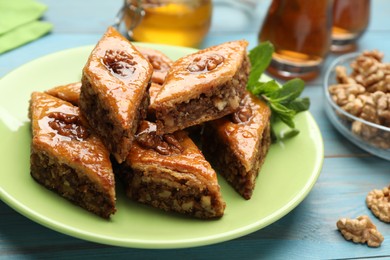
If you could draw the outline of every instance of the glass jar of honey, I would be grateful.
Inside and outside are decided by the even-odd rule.
[[[305,0],[273,0],[270,5],[269,9],[259,33],[259,42],[269,41],[274,45],[275,49],[271,63],[268,68],[268,72],[276,76],[286,79],[298,77],[307,80],[312,79],[319,75],[319,72],[325,58],[329,51],[331,42],[332,8],[333,0],[315,0],[311,1]]]
[[[369,22],[370,14],[370,0],[334,0],[333,13],[332,41],[331,51],[339,53],[355,51],[357,48],[357,42],[358,38],[362,35],[368,26]]]
[[[123,12],[123,19],[131,39],[136,41],[158,43],[194,47],[198,47],[208,32],[210,26],[212,14],[212,5],[211,0],[125,0]]]

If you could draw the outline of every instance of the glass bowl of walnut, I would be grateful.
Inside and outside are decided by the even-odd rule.
[[[385,159],[390,160],[390,64],[383,61],[383,53],[373,50],[360,53],[354,53],[341,56],[334,61],[325,74],[324,89],[327,102],[325,106],[326,112],[330,120],[338,131],[355,144],[361,148],[372,154]]]

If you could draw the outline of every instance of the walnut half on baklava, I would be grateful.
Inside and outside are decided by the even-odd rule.
[[[234,41],[207,48],[181,58],[174,62],[166,77],[165,81],[160,91],[151,106],[156,113],[157,127],[158,134],[169,133],[208,121],[220,118],[235,111],[238,107],[241,99],[246,88],[250,67],[250,63],[247,54],[246,48],[248,44],[245,40]]]
[[[197,147],[187,135],[186,131],[180,131],[162,136],[156,135],[156,125],[147,121],[143,121],[140,125],[135,142],[134,142],[126,161],[117,167],[118,175],[123,180],[125,187],[127,196],[136,201],[167,211],[171,211],[204,219],[217,218],[223,215],[225,207],[225,203],[222,198],[216,174]]]
[[[153,68],[153,74],[151,80],[154,83],[159,84],[163,84],[163,83],[168,72],[173,62],[170,58],[163,53],[157,50],[149,48],[142,46],[136,46],[137,50],[147,59],[152,66]]]
[[[138,126],[139,120],[145,118],[149,100],[147,90],[153,70],[148,60],[144,58],[130,42],[114,29],[110,27],[92,51],[82,73],[82,83],[79,104],[81,110],[93,130],[96,132],[108,149],[114,156],[119,163],[125,160],[134,139],[134,135]]]
[[[100,140],[92,133],[88,129],[80,114],[79,108],[65,101],[44,93],[35,92],[31,95],[29,114],[31,119],[32,135],[30,166],[31,175],[35,180],[47,188],[54,191],[63,197],[84,208],[102,217],[107,218],[116,211],[115,206],[115,182],[108,151]]]
[[[264,101],[247,92],[241,103],[239,110],[232,114],[220,119],[210,122],[205,125],[202,141],[202,148],[206,157],[236,190],[240,194],[246,199],[250,199],[254,190],[257,176],[266,156],[271,143],[270,132],[270,119],[271,111]]]

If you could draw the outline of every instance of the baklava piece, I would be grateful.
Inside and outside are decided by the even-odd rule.
[[[222,198],[216,174],[197,147],[187,135],[186,131],[178,131],[173,134],[169,134],[162,136],[156,135],[156,125],[147,121],[143,121],[140,125],[137,136],[125,163],[118,166],[118,175],[123,179],[128,197],[136,201],[167,211],[171,211],[203,219],[218,218],[223,215],[225,207],[225,203]]]
[[[151,80],[152,82],[149,88],[150,103],[147,114],[149,119],[155,120],[155,111],[151,108],[151,104],[154,102],[155,98],[161,89],[162,85],[165,80],[167,74],[172,65],[173,61],[168,57],[160,51],[149,48],[142,46],[135,46],[138,50],[149,62],[153,68],[153,72]]]
[[[250,63],[247,54],[246,48],[248,44],[245,40],[229,42],[202,50],[181,58],[174,63],[168,73],[162,88],[151,106],[156,112],[157,126],[158,134],[169,133],[208,121],[220,118],[237,110],[245,90],[250,70]]]
[[[82,72],[82,84],[79,104],[81,110],[91,127],[98,135],[108,149],[114,156],[119,163],[124,161],[130,149],[139,121],[145,117],[149,101],[147,90],[153,70],[148,60],[143,57],[130,42],[114,29],[110,27],[102,38],[98,43],[92,52]]]
[[[161,89],[162,85],[155,83],[152,82],[150,86],[148,91],[150,103],[149,104],[147,112],[147,120],[155,122],[155,110],[154,110],[152,105],[157,95]]]
[[[30,167],[31,176],[39,183],[83,208],[104,218],[109,218],[111,214],[115,213],[115,182],[108,151],[97,137],[89,131],[80,115],[79,108],[65,101],[44,93],[34,92],[31,97],[29,114],[32,128],[32,139],[30,161]]]
[[[162,86],[156,83],[152,83],[149,89],[150,105],[150,107],[152,103],[153,104],[155,99],[162,87]]]
[[[75,82],[77,83],[72,83],[55,87],[44,92],[46,93],[53,96],[63,100],[71,103],[76,106],[80,105],[79,104],[79,99],[81,86],[81,82]]]
[[[271,113],[269,108],[262,100],[247,92],[241,103],[239,110],[232,114],[220,119],[206,123],[202,138],[202,149],[207,159],[209,159],[218,172],[225,177],[228,182],[234,187],[236,191],[246,199],[250,199],[255,187],[255,182],[271,143],[270,132],[270,117]]]
[[[149,61],[153,68],[152,82],[158,84],[162,85],[164,81],[167,74],[169,70],[172,65],[173,61],[168,57],[160,51],[141,46],[136,46],[136,47],[141,54]]]

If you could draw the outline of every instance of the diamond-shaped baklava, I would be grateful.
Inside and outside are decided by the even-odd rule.
[[[92,51],[82,73],[82,84],[79,104],[81,110],[91,127],[98,135],[109,150],[114,156],[119,163],[124,161],[130,149],[140,119],[145,117],[149,101],[147,91],[153,71],[152,67],[146,58],[144,58],[132,44],[112,27],[110,27]]]
[[[29,114],[31,119],[32,135],[30,164],[32,177],[38,182],[47,188],[54,191],[63,197],[84,208],[102,217],[107,218],[116,211],[115,206],[115,182],[109,153],[101,141],[90,131],[80,115],[79,108],[65,101],[44,93],[35,92],[31,95]]]
[[[156,135],[156,124],[144,121],[140,125],[136,139],[126,160],[123,164],[119,165],[118,173],[124,181],[127,195],[136,201],[167,211],[172,211],[204,219],[221,217],[224,213],[225,203],[222,198],[218,182],[216,173],[205,159],[201,152],[188,136],[185,131],[178,131],[172,134],[167,134],[162,136]]]
[[[165,81],[160,91],[151,106],[156,111],[157,127],[158,134],[169,133],[208,121],[220,118],[237,110],[245,90],[250,69],[250,63],[247,54],[246,48],[248,43],[242,40],[240,41],[234,41],[207,48],[181,58],[174,62],[166,77]]]
[[[270,117],[271,113],[269,108],[264,101],[247,92],[241,103],[240,108],[234,113],[223,118],[207,123],[204,129],[202,147],[206,157],[237,191],[246,199],[250,199],[254,190],[256,178],[263,163],[271,143],[270,132]]]

